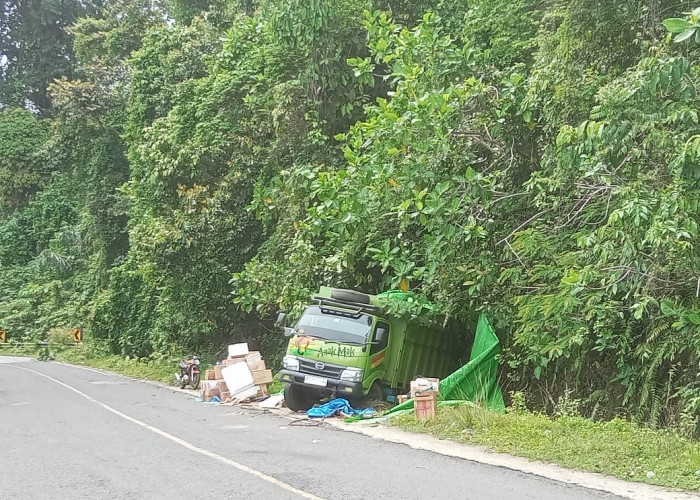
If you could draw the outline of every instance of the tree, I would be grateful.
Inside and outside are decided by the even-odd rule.
[[[0,107],[15,106],[25,107],[41,113],[49,113],[51,109],[48,86],[56,78],[73,75],[75,64],[72,49],[72,40],[66,29],[81,16],[94,14],[101,2],[72,0],[65,1],[53,0],[18,0],[11,2],[3,2],[3,11],[0,20],[0,89]]]
[[[0,205],[6,210],[13,210],[26,205],[31,198],[47,181],[51,171],[51,160],[47,147],[49,136],[49,122],[37,119],[30,112],[20,109],[0,110]]]

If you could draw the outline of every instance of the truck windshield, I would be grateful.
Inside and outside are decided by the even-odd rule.
[[[365,314],[356,319],[347,317],[330,314],[324,314],[321,310],[319,306],[310,306],[306,310],[298,322],[295,331],[301,335],[308,335],[330,341],[341,342],[358,343],[364,345],[367,341],[368,336],[371,330],[372,322],[372,317]]]

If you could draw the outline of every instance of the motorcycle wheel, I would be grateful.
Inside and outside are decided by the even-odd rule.
[[[195,390],[199,388],[200,382],[200,373],[194,373],[192,374],[191,383],[191,388]]]
[[[186,379],[184,375],[181,375],[179,379],[180,383],[180,388],[183,389],[185,388],[186,384]]]

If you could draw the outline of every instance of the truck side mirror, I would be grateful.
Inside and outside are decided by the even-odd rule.
[[[289,327],[285,327],[284,330],[284,336],[287,337],[291,336],[293,332],[293,328]]]
[[[276,327],[281,328],[279,327],[284,327],[286,318],[286,313],[282,312],[280,312],[274,325]]]

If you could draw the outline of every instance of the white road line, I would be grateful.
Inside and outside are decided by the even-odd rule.
[[[50,376],[34,370],[8,364],[9,367],[34,373],[50,380],[70,390],[116,415],[151,431],[183,447],[218,461],[259,478],[276,486],[300,496],[300,497],[312,500],[325,500],[320,497],[294,487],[258,470],[252,468],[192,444],[178,437],[128,415],[108,405],[97,400],[85,393],[65,383]]]

